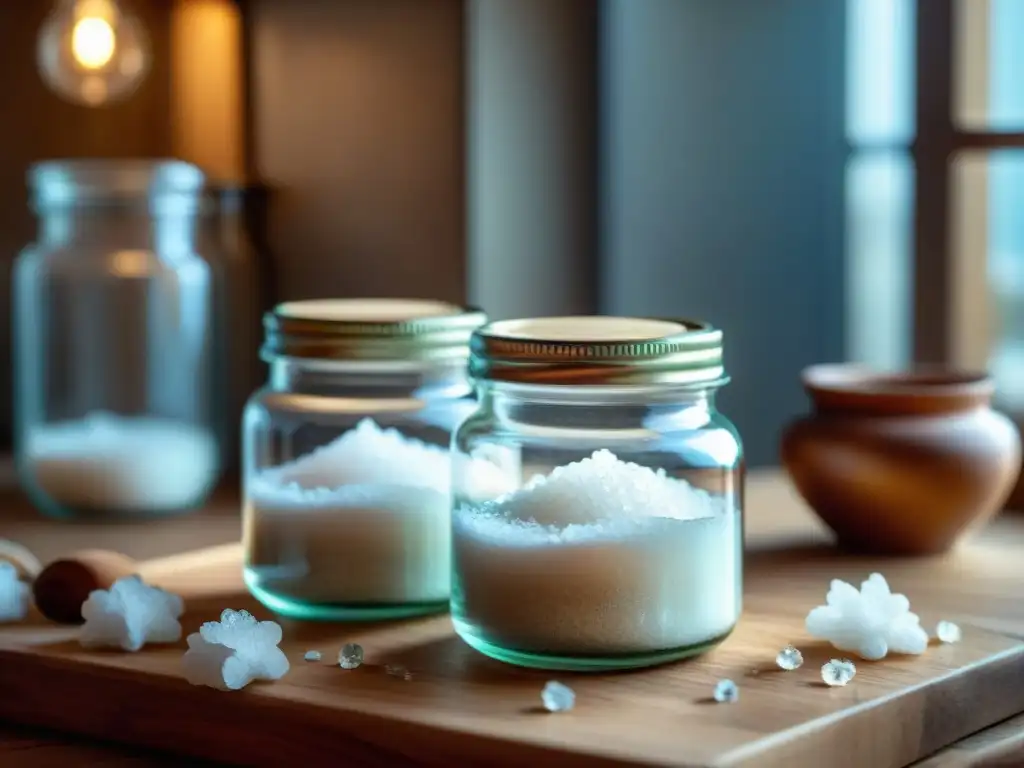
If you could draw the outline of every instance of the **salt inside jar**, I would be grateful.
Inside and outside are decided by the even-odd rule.
[[[219,469],[218,446],[212,429],[188,423],[148,416],[124,416],[102,412],[93,412],[83,419],[34,426],[27,430],[21,461],[24,474],[48,497],[64,507],[101,514],[126,514],[146,510],[156,512],[184,509],[202,499],[216,484]]]
[[[452,446],[469,457],[513,449],[530,479],[516,489],[483,499],[457,493],[453,515],[453,620],[457,633],[473,647],[499,660],[530,667],[584,671],[640,667],[694,655],[714,646],[729,634],[738,620],[742,599],[742,451],[735,429],[714,406],[714,392],[727,381],[721,362],[721,333],[703,323],[603,317],[498,321],[474,333],[470,371],[478,383],[479,407],[457,431]]]
[[[472,407],[466,369],[469,333],[484,321],[481,313],[441,302],[379,299],[286,302],[268,316],[263,356],[271,363],[271,380],[247,405],[243,440],[246,456],[244,520],[245,580],[252,594],[274,611],[300,618],[350,620],[398,617],[445,610],[451,589],[451,480],[450,433]],[[518,475],[492,460],[474,459],[464,473],[484,498],[518,485]]]
[[[384,429],[367,417],[337,439],[296,460],[258,474],[251,480],[249,492],[249,527],[254,547],[287,548],[303,551],[291,578],[282,579],[287,567],[278,573],[277,581],[289,583],[285,588],[292,597],[315,603],[425,605],[447,602],[450,590],[450,463],[448,450],[405,437],[395,428]],[[509,481],[498,466],[486,461],[476,461],[470,471],[481,482],[508,487]]]

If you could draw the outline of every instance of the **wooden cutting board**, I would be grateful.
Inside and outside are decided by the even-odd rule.
[[[1024,521],[1005,519],[951,556],[929,560],[870,560],[840,556],[822,543],[822,530],[782,484],[753,482],[749,496],[746,610],[739,629],[720,649],[700,659],[647,671],[599,676],[555,674],[514,669],[480,656],[455,638],[446,617],[379,625],[305,625],[283,622],[292,671],[283,680],[228,693],[190,686],[180,676],[183,647],[146,649],[137,654],[83,652],[75,642],[77,630],[37,623],[0,630],[0,718],[247,765],[449,765],[786,766],[903,766],[1024,709],[1024,606],[1020,588],[1024,581]],[[859,581],[873,570],[881,570],[931,626],[941,617],[959,621],[965,630],[963,643],[931,647],[923,657],[858,663],[858,677],[846,688],[829,689],[820,683],[820,665],[834,653],[805,637],[802,626],[805,611],[822,601],[831,576]],[[237,572],[221,573],[204,597],[192,601],[183,625],[188,633],[226,607],[245,608],[264,619],[271,616],[244,595]],[[546,680],[559,679],[577,690],[575,710],[555,715],[541,711],[539,693]],[[331,663],[344,642],[360,642],[367,652],[364,667],[348,672]],[[806,665],[793,673],[775,669],[775,652],[790,641],[803,649]],[[710,698],[715,682],[727,676],[741,687],[738,703],[717,705]],[[301,659],[311,648],[323,653],[323,662],[309,664]],[[387,664],[410,670],[411,680],[388,673]]]

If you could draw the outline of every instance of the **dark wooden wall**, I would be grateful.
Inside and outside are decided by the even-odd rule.
[[[36,160],[66,157],[163,157],[171,154],[169,55],[169,24],[171,3],[166,0],[133,0],[132,7],[146,27],[153,46],[153,63],[149,76],[132,98],[121,104],[94,110],[65,103],[43,84],[36,67],[36,41],[40,27],[54,4],[41,0],[0,3],[0,443],[9,444],[11,423],[10,305],[10,275],[12,263],[19,250],[35,236],[35,222],[28,206],[25,176],[28,166]]]

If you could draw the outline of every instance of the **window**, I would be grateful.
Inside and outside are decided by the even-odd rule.
[[[988,368],[996,378],[1001,406],[1024,417],[1024,91],[1019,84],[1024,75],[1024,1],[1016,0],[847,0],[848,64],[846,134],[851,153],[846,175],[848,344],[851,359],[891,368],[914,362]]]

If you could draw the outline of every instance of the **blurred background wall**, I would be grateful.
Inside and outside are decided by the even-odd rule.
[[[45,88],[35,69],[34,38],[50,3],[5,3],[0,10],[0,57],[7,86],[0,94],[0,276],[0,350],[6,357],[10,261],[34,230],[25,202],[24,171],[36,159],[61,156],[179,156],[198,163],[217,181],[264,184],[271,190],[265,225],[276,299],[322,296],[428,296],[481,303],[495,316],[599,312],[699,317],[723,327],[732,382],[722,400],[745,436],[752,465],[775,462],[778,431],[805,406],[798,371],[809,363],[852,358],[892,369],[918,360],[993,368],[1007,408],[1024,413],[1023,232],[1015,214],[1024,198],[1024,107],[1017,84],[1024,75],[1024,7],[1016,0],[287,0],[122,0],[141,16],[153,41],[154,67],[142,88],[124,105],[92,109],[69,106]],[[0,376],[0,432],[10,432],[9,376]]]

